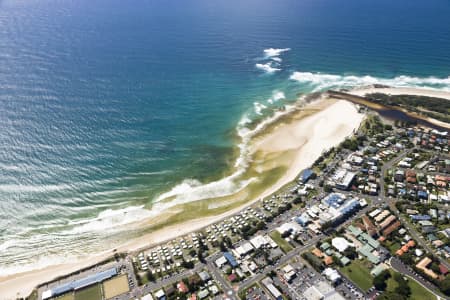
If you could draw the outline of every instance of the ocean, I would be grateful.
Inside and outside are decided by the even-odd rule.
[[[399,86],[415,86],[450,90],[450,3],[446,0],[423,1],[415,0],[380,1],[358,0],[287,0],[283,1],[193,0],[180,1],[168,0],[96,0],[0,0],[0,275],[6,275],[81,258],[119,245],[130,237],[139,235],[141,228],[133,227],[134,222],[158,217],[158,206],[151,205],[167,198],[179,203],[227,195],[239,189],[242,183],[233,182],[232,172],[245,167],[245,132],[303,94],[327,89],[378,83]]]

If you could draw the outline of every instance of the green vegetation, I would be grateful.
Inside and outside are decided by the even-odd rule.
[[[443,280],[439,283],[439,287],[440,289],[445,295],[450,296],[450,275],[447,275],[444,280]]]
[[[372,136],[383,133],[385,129],[387,130],[391,130],[393,126],[389,127],[390,126],[386,127],[382,122],[378,115],[371,114],[366,117],[366,118],[363,122],[360,127],[360,129],[365,135],[366,136]]]
[[[75,294],[75,300],[102,300],[101,284],[98,284],[78,291]]]
[[[397,250],[401,248],[401,244],[397,241],[393,241],[387,240],[384,242],[384,246],[389,250],[392,255],[394,255]]]
[[[407,299],[415,300],[426,299],[436,299],[436,297],[430,292],[415,281],[409,278],[403,277],[400,273],[390,270],[391,277],[387,280],[387,284],[386,291],[377,299],[394,299],[398,300]]]
[[[388,271],[390,270],[384,270],[384,271],[375,277],[373,279],[373,284],[377,290],[382,291],[384,291],[387,287],[387,280],[391,278],[392,277],[390,272]]]
[[[314,255],[309,251],[306,252],[302,254],[302,256],[314,269],[320,272],[322,272],[324,269],[324,265],[320,259]]]
[[[413,95],[390,95],[379,93],[375,93],[366,96],[371,101],[379,104],[393,106],[397,106],[402,107],[410,111],[414,112],[442,121],[446,122],[450,122],[450,102],[444,99],[432,97]]]
[[[284,252],[286,253],[292,250],[293,248],[287,241],[282,238],[281,234],[277,231],[274,231],[270,233],[270,237],[274,240],[283,251]]]
[[[28,300],[37,300],[38,298],[38,293],[36,289],[34,289],[28,297],[25,298]]]
[[[373,285],[372,282],[373,278],[369,271],[370,267],[364,264],[364,261],[358,260],[353,260],[350,264],[344,267],[340,268],[341,272],[353,281],[361,290],[366,291]]]
[[[68,293],[64,295],[57,298],[55,299],[58,300],[74,300],[75,298],[73,293],[71,292],[69,293]]]

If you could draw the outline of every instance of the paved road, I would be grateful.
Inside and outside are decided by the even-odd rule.
[[[380,195],[381,199],[385,199],[385,194],[384,179],[385,175],[389,169],[390,169],[407,155],[412,152],[413,149],[412,149],[401,152],[398,156],[397,156],[382,165],[381,169],[380,188]]]
[[[269,273],[293,258],[306,250],[312,246],[321,239],[324,237],[320,235],[319,235],[310,240],[309,243],[301,247],[295,248],[279,259],[276,264],[271,266],[267,266],[263,271],[263,272],[258,274],[254,276],[249,280],[239,286],[239,290],[244,290],[249,287],[256,282],[262,280]]]

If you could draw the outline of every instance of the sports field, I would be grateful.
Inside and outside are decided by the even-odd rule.
[[[112,279],[108,280],[103,283],[103,289],[105,297],[105,299],[109,299],[127,292],[129,291],[128,279],[126,274],[123,275]]]
[[[101,286],[102,285],[98,284],[75,292],[75,300],[102,300]]]

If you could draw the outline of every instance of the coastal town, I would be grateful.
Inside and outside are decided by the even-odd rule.
[[[353,299],[448,299],[450,295],[450,139],[447,131],[400,120],[387,120],[363,106],[358,106],[366,116],[357,131],[338,146],[327,150],[309,168],[302,170],[296,179],[271,196],[261,199],[233,215],[199,230],[163,243],[128,253],[115,252],[111,258],[87,268],[39,285],[27,299],[90,300],[113,299],[117,300],[134,299],[148,300],[185,299],[247,299],[251,300],[282,299],[328,300]]]

